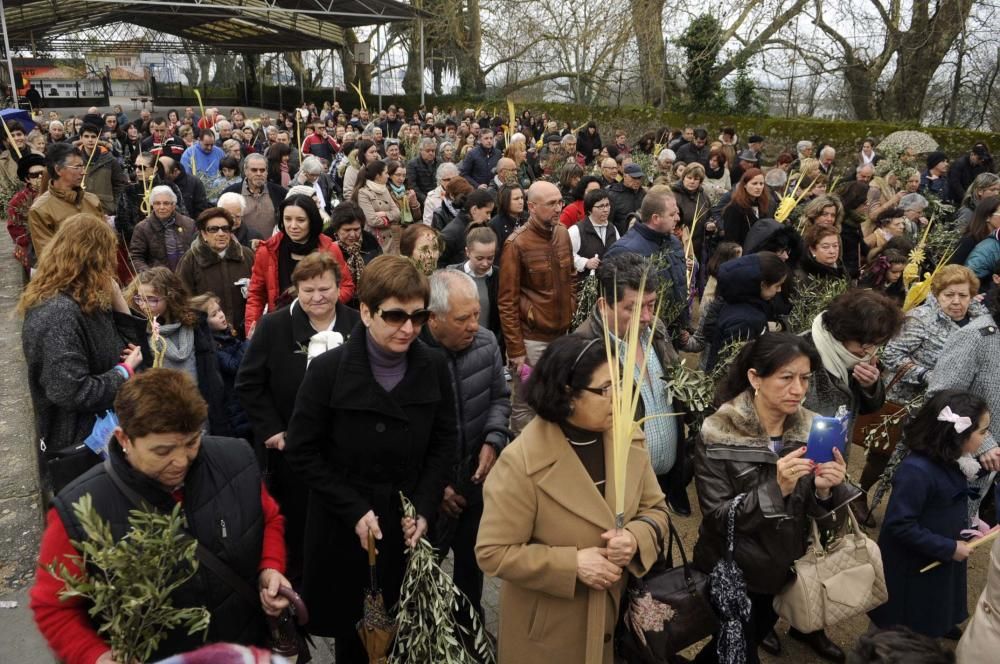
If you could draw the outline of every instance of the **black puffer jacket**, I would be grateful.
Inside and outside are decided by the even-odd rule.
[[[802,477],[789,497],[783,497],[777,482],[776,461],[806,443],[814,413],[803,408],[786,420],[781,449],[778,455],[770,449],[770,439],[758,420],[751,391],[747,391],[721,406],[718,411],[705,420],[695,451],[695,477],[698,497],[703,518],[694,552],[694,564],[707,574],[723,555],[726,547],[726,521],[731,502],[738,494],[747,494],[736,516],[734,559],[743,572],[749,591],[776,595],[791,577],[791,564],[805,552],[810,528],[809,517],[818,519],[821,530],[837,529],[845,515],[839,509],[862,494],[860,490],[846,483],[834,488],[830,500],[821,505],[815,498],[813,475]]]
[[[503,360],[495,336],[483,327],[479,328],[470,346],[461,352],[455,353],[441,346],[430,331],[430,326],[424,326],[421,338],[431,347],[443,354],[448,361],[448,368],[455,395],[456,419],[458,423],[457,450],[458,474],[449,480],[459,493],[468,496],[471,492],[481,496],[481,485],[471,485],[469,480],[475,470],[480,449],[484,443],[492,444],[499,454],[509,442],[508,423],[511,411],[509,386],[504,379]]]

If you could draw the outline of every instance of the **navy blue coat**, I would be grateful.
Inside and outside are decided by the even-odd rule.
[[[488,151],[484,150],[482,146],[477,145],[468,151],[464,159],[459,166],[459,173],[469,181],[475,187],[488,184],[494,178],[494,170],[502,155],[501,151],[495,146]]]
[[[605,260],[620,253],[632,253],[648,258],[658,255],[665,256],[669,265],[661,271],[661,278],[671,281],[672,299],[683,306],[683,310],[678,320],[682,325],[686,325],[688,320],[687,299],[686,265],[683,248],[679,239],[674,235],[661,233],[650,228],[645,223],[637,222],[613,245],[608,250],[605,255]]]
[[[893,478],[891,495],[878,543],[881,550],[889,596],[888,602],[868,614],[880,629],[901,624],[930,637],[940,637],[967,618],[967,564],[951,560],[960,531],[966,527],[968,508],[968,482],[956,465],[945,467],[920,454],[911,453],[900,464]],[[919,570],[936,560],[943,564],[923,575]]]
[[[719,268],[717,294],[723,301],[717,317],[709,348],[709,354],[706,366],[710,371],[715,365],[718,353],[732,340],[754,338],[767,328],[768,320],[772,318],[770,303],[761,298],[761,285],[762,281],[759,254],[751,254],[726,262]]]

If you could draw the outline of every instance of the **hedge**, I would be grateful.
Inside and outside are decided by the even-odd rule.
[[[596,121],[606,142],[612,140],[612,129],[624,128],[633,142],[643,133],[663,127],[704,126],[709,130],[710,140],[714,140],[723,127],[733,127],[743,142],[752,133],[766,137],[764,152],[771,161],[783,150],[793,151],[796,141],[806,139],[818,144],[830,144],[838,148],[838,161],[844,164],[852,161],[864,138],[873,137],[878,141],[894,131],[907,129],[924,131],[935,138],[943,151],[954,157],[967,153],[976,142],[985,142],[993,150],[1000,150],[1000,134],[952,127],[922,126],[917,122],[899,123],[876,121],[848,121],[806,117],[790,118],[699,113],[685,113],[644,106],[589,106],[543,102],[515,102],[516,113],[529,110],[536,116],[545,111],[550,117],[578,127],[590,120]],[[426,107],[457,108],[479,108],[490,114],[505,114],[506,102],[502,99],[471,99],[467,97],[427,95],[425,102]],[[409,114],[420,105],[418,95],[382,95],[382,108],[393,104],[404,107]],[[242,98],[243,89],[218,90],[221,103],[214,103],[212,89],[204,96],[206,105],[229,106],[234,92]],[[350,110],[361,106],[357,93],[337,90],[336,97],[342,108]],[[285,86],[280,97],[286,110],[298,106],[299,87]],[[305,91],[305,98],[321,105],[322,101],[332,99],[329,87]],[[278,87],[264,86],[264,108],[278,109]],[[369,94],[365,97],[369,108],[374,110],[378,104],[378,94]],[[250,106],[260,106],[260,92],[255,90],[250,96]]]

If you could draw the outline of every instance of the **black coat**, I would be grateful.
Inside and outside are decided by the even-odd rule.
[[[619,237],[624,236],[629,229],[630,215],[637,214],[645,196],[645,190],[641,188],[634,190],[627,187],[622,183],[616,182],[607,187],[612,205],[612,215],[611,220],[618,232]]]
[[[196,218],[200,213],[211,206],[207,198],[205,187],[197,177],[189,175],[182,171],[173,182],[173,183],[181,193],[185,207],[192,218]]]
[[[301,579],[303,546],[308,500],[308,490],[291,469],[283,451],[263,449],[264,442],[273,435],[288,429],[300,385],[306,372],[308,342],[315,332],[307,316],[297,302],[266,315],[259,321],[249,342],[235,381],[235,390],[251,425],[258,454],[264,458],[271,493],[278,503],[285,518],[285,538],[288,554],[287,577],[295,583]],[[334,330],[347,338],[360,320],[360,313],[338,302]]]
[[[375,379],[371,369],[364,328],[358,325],[345,345],[314,359],[303,381],[287,433],[286,455],[301,482],[311,490],[305,545],[304,594],[310,610],[310,630],[315,634],[355,638],[355,625],[362,615],[363,591],[368,585],[368,560],[353,527],[370,509],[379,517],[383,538],[379,543],[378,576],[387,607],[397,602],[405,565],[400,492],[407,496],[431,525],[437,513],[449,472],[455,462],[456,423],[451,382],[445,359],[416,339],[409,348],[407,370],[401,382],[388,394]]]

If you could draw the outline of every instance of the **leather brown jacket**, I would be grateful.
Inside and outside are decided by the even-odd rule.
[[[525,356],[524,340],[550,341],[568,332],[575,309],[575,294],[573,288],[574,269],[570,238],[565,227],[557,223],[549,230],[543,223],[532,217],[524,225],[513,231],[506,242],[502,256],[498,294],[498,305],[501,324],[509,358]]]

